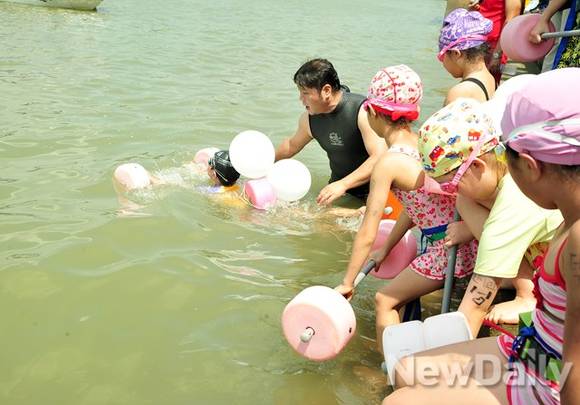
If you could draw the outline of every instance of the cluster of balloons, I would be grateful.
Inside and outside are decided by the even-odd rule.
[[[311,174],[305,165],[295,159],[286,159],[275,162],[275,149],[269,138],[261,132],[253,130],[248,130],[240,133],[230,143],[229,152],[232,165],[242,175],[250,179],[244,186],[245,192],[252,204],[258,209],[266,209],[274,205],[277,200],[290,202],[299,200],[307,194],[311,185]]]

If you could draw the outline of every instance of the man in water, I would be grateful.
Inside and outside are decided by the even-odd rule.
[[[313,59],[302,65],[294,75],[294,81],[300,93],[300,100],[307,110],[300,116],[298,128],[293,136],[285,139],[276,149],[276,160],[291,158],[303,149],[314,138],[326,152],[329,159],[331,174],[329,184],[322,189],[317,198],[317,203],[323,205],[330,204],[337,199],[347,193],[365,201],[369,191],[369,181],[374,164],[386,149],[386,143],[371,129],[365,109],[361,108],[366,96],[351,93],[345,86],[341,86],[337,73],[332,64],[326,59]]]

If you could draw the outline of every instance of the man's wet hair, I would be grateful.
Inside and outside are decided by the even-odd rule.
[[[331,62],[325,59],[317,58],[304,63],[296,72],[293,79],[295,84],[300,88],[315,88],[320,92],[326,84],[330,85],[333,91],[339,91],[341,87],[340,81],[338,75]]]

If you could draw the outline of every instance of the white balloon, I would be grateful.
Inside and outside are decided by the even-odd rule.
[[[294,159],[285,159],[276,162],[268,173],[267,178],[274,190],[278,199],[284,201],[295,201],[300,199],[306,195],[310,188],[311,184],[311,176],[307,167],[302,163]]]
[[[275,157],[275,150],[273,145],[269,138],[264,134],[258,131],[248,130],[240,133],[231,141],[229,149],[230,159],[235,169],[242,175],[248,178],[255,179],[265,176],[268,172],[274,163]]]
[[[521,75],[517,75],[502,83],[497,89],[494,96],[494,99],[502,98],[506,100],[510,95],[523,88],[527,86],[530,81],[537,77],[537,75],[529,74],[523,74]]]

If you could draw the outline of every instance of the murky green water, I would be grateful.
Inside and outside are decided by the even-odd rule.
[[[312,169],[314,188],[296,210],[267,213],[218,206],[187,183],[136,197],[143,205],[138,215],[122,216],[110,179],[116,165],[135,160],[154,171],[169,171],[192,158],[197,149],[207,146],[226,147],[237,132],[251,128],[267,133],[275,143],[294,131],[301,108],[291,77],[299,65],[310,57],[323,56],[333,61],[344,83],[357,92],[365,92],[373,73],[387,64],[408,63],[422,75],[426,88],[423,119],[442,103],[443,93],[452,81],[435,59],[436,40],[443,0],[417,0],[364,3],[345,1],[167,0],[163,1],[105,0],[96,14],[0,3],[0,320],[0,404],[362,404],[379,402],[387,391],[383,383],[364,377],[369,369],[377,369],[381,359],[370,349],[374,336],[373,291],[379,283],[368,279],[353,303],[359,320],[358,335],[336,360],[317,365],[294,355],[282,336],[279,318],[286,303],[304,287],[315,284],[334,285],[341,280],[354,234],[340,223],[315,217],[314,197],[329,175],[324,154],[314,143],[298,157]]]

